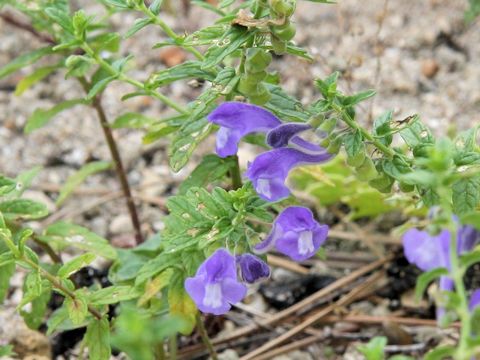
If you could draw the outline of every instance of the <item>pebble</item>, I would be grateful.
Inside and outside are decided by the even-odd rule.
[[[436,75],[440,68],[438,63],[433,59],[426,59],[422,61],[421,67],[421,71],[424,76],[428,78],[432,78]]]
[[[120,214],[113,218],[109,226],[109,232],[112,234],[116,235],[121,234],[128,233],[133,231],[133,227],[131,221],[131,220],[128,214]]]

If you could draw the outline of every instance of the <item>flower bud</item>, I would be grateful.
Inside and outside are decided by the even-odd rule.
[[[246,71],[249,73],[254,73],[263,72],[268,66],[272,60],[272,55],[268,52],[260,48],[248,48],[246,55]]]
[[[329,146],[328,144],[327,151],[331,154],[338,154],[338,153],[340,150],[342,143],[342,142],[340,137],[335,137],[337,138],[330,139]]]
[[[323,114],[319,113],[319,114],[314,115],[308,120],[308,124],[314,129],[318,128],[325,120],[325,116]]]
[[[257,92],[258,83],[260,82],[256,81],[256,79],[251,77],[247,75],[248,76],[242,76],[238,84],[237,88],[240,93],[247,95],[253,93]]]
[[[249,93],[248,96],[251,102],[252,103],[256,105],[262,105],[269,101],[271,97],[271,95],[267,88],[261,83],[259,83],[257,87],[255,92]]]
[[[274,35],[281,40],[285,41],[289,41],[293,39],[296,33],[296,29],[295,25],[294,25],[288,21],[285,21],[287,22],[283,25],[271,27],[271,30]]]
[[[327,119],[318,127],[316,132],[319,137],[323,138],[329,135],[335,128],[337,123],[337,119],[335,118],[330,118],[328,119]]]
[[[364,161],[365,157],[365,153],[362,148],[362,150],[360,151],[356,154],[352,156],[347,156],[347,161],[346,159],[347,164],[355,168],[360,166]]]
[[[365,157],[364,161],[360,166],[356,168],[356,174],[359,180],[364,181],[369,181],[375,179],[378,175],[378,173],[373,162],[369,157]]]
[[[295,10],[296,4],[296,0],[269,0],[269,2],[270,8],[274,15],[278,17],[288,17],[292,16]]]
[[[246,253],[244,254],[236,256],[236,261],[240,271],[240,276],[243,281],[252,284],[259,280],[270,277],[270,269],[268,265],[262,260],[256,256]]]
[[[384,173],[381,173],[378,177],[369,181],[369,185],[381,192],[384,193],[389,193],[391,190],[392,186],[394,182],[394,179]]]

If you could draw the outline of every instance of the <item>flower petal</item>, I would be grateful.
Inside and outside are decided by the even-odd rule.
[[[204,262],[206,274],[206,278],[208,282],[218,282],[225,278],[236,279],[236,272],[235,259],[225,248],[221,248],[217,250]]]
[[[480,289],[478,289],[474,291],[470,297],[469,306],[469,310],[472,311],[479,305],[480,305]]]
[[[254,283],[259,280],[263,278],[268,278],[270,275],[270,269],[268,265],[261,259],[251,254],[245,253],[246,254],[237,255],[236,259],[239,266],[242,280],[248,283]]]
[[[268,145],[274,148],[286,147],[293,136],[299,133],[311,128],[311,126],[307,124],[303,123],[286,123],[278,126],[269,131],[266,138],[266,141]]]
[[[457,248],[458,254],[462,254],[471,250],[475,247],[474,246],[480,242],[480,233],[472,226],[465,225],[458,228],[458,233]]]
[[[260,197],[268,201],[276,201],[286,197],[291,193],[284,183],[289,172],[293,168],[300,165],[321,163],[330,159],[333,156],[327,152],[316,155],[306,154],[298,150],[290,148],[279,148],[263,153],[255,158],[247,170],[246,175],[252,182],[256,190]]]
[[[428,271],[435,268],[444,267],[449,268],[449,250],[450,234],[446,229],[436,236],[431,236],[428,232],[415,229],[410,229],[403,235],[403,243],[405,256],[409,262],[414,264],[424,271]]]
[[[237,281],[230,279],[225,279],[222,283],[222,293],[224,294],[225,300],[229,302],[230,304],[234,304],[240,302],[246,295],[247,291],[247,287]]]
[[[221,126],[221,128],[217,136],[217,154],[222,157],[233,155],[237,153],[239,140],[247,134],[258,132],[266,132],[281,124],[281,121],[274,115],[261,107],[249,104],[237,102],[224,102],[208,115],[207,119],[211,122]],[[230,131],[222,130],[222,128],[230,129]]]

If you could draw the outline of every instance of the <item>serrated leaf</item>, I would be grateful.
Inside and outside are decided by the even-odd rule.
[[[433,281],[442,276],[447,276],[450,274],[446,268],[437,268],[430,271],[422,273],[417,279],[415,290],[415,299],[420,300],[429,284]]]
[[[117,256],[115,249],[109,244],[107,240],[85,228],[77,225],[66,222],[57,222],[47,227],[44,234],[38,238],[43,241],[56,244],[63,247],[70,246],[94,253],[107,259],[115,259]]]
[[[26,66],[34,63],[41,58],[54,52],[51,46],[47,47],[41,48],[20,56],[16,58],[11,62],[4,66],[0,68],[0,79]]]
[[[372,97],[376,95],[376,91],[374,90],[368,90],[366,91],[360,92],[356,94],[349,96],[345,96],[342,100],[342,104],[345,106],[353,106]]]
[[[415,148],[416,146],[434,142],[434,138],[430,131],[421,121],[419,117],[416,114],[414,117],[399,133],[407,145],[411,148]]]
[[[70,34],[73,34],[74,31],[71,16],[70,18],[69,14],[56,7],[49,7],[45,8],[45,13],[56,23],[65,31]]]
[[[353,157],[359,153],[361,150],[362,152],[364,147],[363,142],[363,137],[360,131],[353,131],[355,132],[350,132],[344,136],[344,144],[346,152],[348,156],[349,157]]]
[[[152,23],[152,20],[149,18],[145,18],[141,19],[136,19],[133,26],[128,30],[124,37],[127,38],[131,37],[132,36],[136,33],[142,29],[146,26]]]
[[[108,320],[105,317],[100,320],[93,319],[87,327],[87,330],[85,336],[85,345],[88,347],[90,359],[95,360],[109,360],[111,355],[110,340],[110,328]]]
[[[264,106],[269,110],[276,114],[279,117],[283,119],[289,119],[295,121],[302,121],[304,122],[308,120],[312,114],[310,114],[307,110],[303,108],[302,104],[297,100],[289,95],[279,86],[271,84],[266,84],[266,86],[269,91],[271,95],[270,99]]]
[[[480,201],[480,176],[470,178],[462,179],[455,182],[452,186],[452,195],[453,209],[456,215],[460,215],[468,213],[476,209]]]
[[[37,69],[32,73],[23,78],[17,83],[15,91],[15,95],[18,96],[22,95],[23,93],[33,85],[42,80],[60,67],[59,65],[50,66],[42,67]]]
[[[48,211],[45,205],[41,203],[32,200],[26,199],[16,199],[12,200],[7,200],[0,203],[0,213],[3,213],[4,217],[9,218],[16,219],[20,218],[25,219],[38,219],[44,217],[48,215]]]
[[[209,45],[218,39],[221,38],[224,33],[229,30],[229,26],[224,24],[216,24],[201,29],[197,31],[186,37],[183,43],[184,46],[194,46]]]
[[[115,304],[120,302],[129,300],[137,298],[141,295],[139,291],[134,288],[130,286],[110,286],[105,288],[95,291],[89,294],[88,299],[89,303],[93,305],[106,305]]]
[[[374,124],[373,135],[377,138],[379,138],[379,141],[383,143],[384,145],[388,146],[392,143],[393,137],[391,127],[391,123],[393,116],[393,111],[390,110],[385,112],[374,120]]]
[[[82,168],[68,178],[64,186],[60,190],[59,197],[57,198],[56,205],[59,206],[68,198],[77,187],[81,184],[90,176],[94,174],[111,168],[111,162],[103,161],[95,161],[84,165]]]
[[[49,109],[36,109],[33,113],[29,118],[25,126],[24,131],[27,135],[33,131],[42,127],[55,116],[59,113],[76,105],[85,104],[89,103],[84,99],[73,99],[71,100],[64,101],[56,105]]]
[[[58,270],[57,274],[60,278],[64,278],[66,279],[70,277],[74,273],[78,271],[82,268],[89,265],[93,261],[94,261],[97,255],[90,253],[86,253],[77,257],[62,265],[60,269]]]
[[[88,313],[88,307],[87,302],[84,296],[81,292],[77,291],[75,293],[76,296],[75,299],[68,297],[65,300],[65,305],[68,311],[68,315],[73,324],[76,325],[82,324],[86,317]]]
[[[185,194],[187,190],[193,187],[202,187],[224,177],[232,167],[234,163],[233,158],[221,158],[212,154],[204,157],[201,162],[190,175],[180,186],[179,191],[180,194]]]
[[[218,64],[238,49],[242,47],[246,42],[254,36],[255,31],[247,31],[247,29],[240,27],[232,26],[230,30],[225,33],[216,43],[209,47],[209,48],[205,54],[205,59],[203,63],[203,68],[208,69]]]

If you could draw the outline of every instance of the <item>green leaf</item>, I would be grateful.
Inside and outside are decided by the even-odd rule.
[[[16,188],[16,184],[17,184],[15,180],[2,176],[0,176],[0,196],[2,196],[11,192]]]
[[[350,96],[345,96],[342,100],[342,104],[345,106],[351,106],[355,105],[372,97],[376,95],[376,91],[374,90],[369,90],[361,92]]]
[[[447,358],[451,358],[452,355],[455,354],[456,350],[454,346],[450,345],[445,345],[447,346],[441,346],[434,349],[430,351],[424,356],[424,360],[443,360]]]
[[[19,219],[19,218],[26,219],[37,219],[42,218],[48,215],[48,211],[45,205],[35,201],[27,199],[16,199],[4,201],[0,203],[0,211],[6,218]]]
[[[72,21],[72,20],[68,13],[56,7],[49,7],[45,8],[45,13],[56,23],[64,30],[69,34],[73,34],[74,32]]]
[[[250,39],[255,35],[255,31],[249,31],[245,28],[236,26],[232,26],[230,30],[228,31],[219,39],[217,43],[210,46],[205,55],[205,59],[203,65],[203,69],[208,69],[218,64],[234,52],[241,47]]]
[[[279,117],[283,119],[289,119],[289,120],[306,122],[310,118],[311,114],[303,108],[302,104],[297,100],[289,95],[279,86],[271,84],[266,84],[266,86],[269,91],[271,95],[270,99],[264,106],[269,110],[276,114]]]
[[[16,354],[13,350],[13,345],[0,345],[0,357],[11,357],[16,355]]]
[[[15,91],[15,95],[18,96],[22,95],[25,91],[33,85],[42,80],[60,67],[60,65],[55,65],[51,66],[42,67],[37,69],[32,73],[28,75],[22,79],[17,83]]]
[[[363,137],[360,131],[353,131],[355,132],[350,132],[345,135],[344,138],[344,144],[348,157],[353,157],[359,153],[360,151],[364,151],[363,148],[364,148],[363,141]]]
[[[42,167],[38,166],[37,166],[33,168],[22,172],[17,176],[16,181],[16,187],[13,196],[16,197],[20,197],[23,193],[25,190],[29,188],[33,180],[39,173],[42,169]]]
[[[124,301],[130,300],[138,297],[142,294],[134,288],[130,286],[111,286],[95,291],[89,294],[88,299],[91,304],[96,306],[105,305],[115,304]]]
[[[176,272],[172,275],[168,292],[168,301],[171,315],[178,316],[184,320],[188,325],[180,332],[185,335],[189,335],[194,329],[196,322],[197,307],[185,290],[184,285],[185,278],[181,272]]]
[[[66,307],[63,305],[52,313],[49,317],[47,321],[47,330],[48,328],[46,335],[49,336],[56,330],[60,328],[62,324],[64,324],[69,318],[68,312]]]
[[[437,268],[430,271],[423,273],[418,277],[416,286],[415,291],[415,298],[418,300],[416,301],[420,300],[429,284],[436,279],[442,276],[447,276],[449,273],[447,269],[445,268]]]
[[[215,72],[206,70],[202,68],[202,62],[198,61],[187,61],[185,62],[167,69],[165,69],[152,75],[148,82],[148,86],[153,88],[157,88],[174,82],[180,80],[191,78],[198,78],[203,79],[209,81],[214,81],[215,77]]]
[[[7,262],[0,266],[0,305],[4,300],[9,290],[10,280],[13,275],[15,271],[15,264],[12,260],[12,262]]]
[[[115,128],[113,129],[124,128],[139,129],[148,127],[155,123],[157,120],[151,118],[139,113],[129,112],[118,116],[110,127]]]
[[[74,299],[70,297],[65,297],[65,305],[68,311],[69,318],[75,326],[76,325],[82,324],[86,317],[88,313],[88,305],[84,294],[80,291],[76,291],[75,294],[76,295]]]
[[[373,135],[381,141],[384,145],[388,146],[392,143],[393,137],[391,127],[390,125],[393,118],[393,111],[389,110],[384,113],[374,120],[374,124]]]
[[[213,43],[218,39],[222,37],[225,32],[229,30],[229,26],[224,24],[216,24],[201,29],[197,31],[186,37],[183,43],[184,46],[194,46],[209,45]]]
[[[211,154],[204,157],[201,162],[190,175],[180,186],[179,191],[180,194],[185,194],[187,190],[193,187],[202,187],[224,177],[232,167],[234,165],[234,161],[233,157],[223,158]]]
[[[160,11],[161,7],[163,3],[163,0],[154,0],[149,7],[150,11],[152,11],[156,16]]]
[[[145,18],[141,19],[136,19],[133,26],[128,30],[124,37],[127,38],[131,37],[132,36],[136,33],[142,29],[146,26],[152,23],[152,20],[149,18]]]
[[[49,109],[36,109],[27,121],[24,131],[27,135],[33,131],[42,127],[55,116],[59,113],[76,105],[84,104],[84,105],[89,103],[84,99],[74,99],[70,100],[64,101],[56,105]]]
[[[51,287],[45,287],[40,295],[34,298],[31,302],[29,310],[21,309],[20,313],[28,327],[32,329],[38,329],[43,323],[48,308],[48,304],[51,298]]]
[[[62,265],[60,269],[58,270],[57,275],[61,278],[67,279],[74,273],[78,271],[82,268],[89,265],[93,261],[94,261],[97,255],[90,253],[86,253],[77,257]]]
[[[94,83],[94,84],[89,91],[85,99],[87,100],[91,100],[98,94],[103,91],[110,82],[114,81],[117,77],[117,75],[112,75],[114,76],[109,76],[102,79]]]
[[[111,168],[111,162],[103,161],[94,161],[86,164],[79,170],[68,178],[65,184],[61,189],[57,200],[55,205],[60,206],[72,193],[72,192],[90,176],[94,174]]]
[[[107,240],[103,238],[83,227],[65,222],[58,222],[49,226],[45,231],[44,235],[40,236],[39,239],[46,242],[55,244],[62,247],[70,246],[94,253],[107,259],[115,259],[117,256],[116,250],[109,244]]]
[[[366,360],[384,360],[384,349],[387,343],[387,338],[382,336],[382,337],[378,336],[371,339],[368,344],[358,346],[358,350],[365,356]]]
[[[53,53],[52,47],[50,46],[35,50],[31,52],[20,56],[16,58],[11,62],[4,66],[0,68],[0,79],[1,79],[10,74],[26,66],[34,63],[41,58],[45,56]]]
[[[173,266],[178,265],[179,259],[176,254],[170,254],[162,253],[145,263],[138,272],[135,281],[136,286],[140,285],[144,283],[149,279],[157,275],[166,269]]]
[[[430,131],[421,121],[419,117],[416,114],[413,119],[408,123],[404,129],[402,129],[399,133],[405,142],[410,148],[414,148],[419,145],[430,144],[434,142],[433,136]]]
[[[453,207],[455,214],[460,215],[468,213],[476,209],[480,201],[480,176],[470,177],[472,178],[461,179],[455,182],[452,186],[453,193],[452,194]]]
[[[474,227],[478,230],[480,230],[480,212],[475,211],[473,212],[469,212],[464,214],[460,216],[460,222],[461,224],[470,225]]]
[[[465,270],[469,268],[471,266],[475,264],[480,262],[480,251],[476,250],[469,252],[460,256],[460,264]]]
[[[105,317],[100,320],[93,319],[87,327],[87,330],[85,336],[85,343],[88,348],[89,352],[89,358],[93,360],[109,360],[111,355],[110,340],[110,328],[108,320]]]

